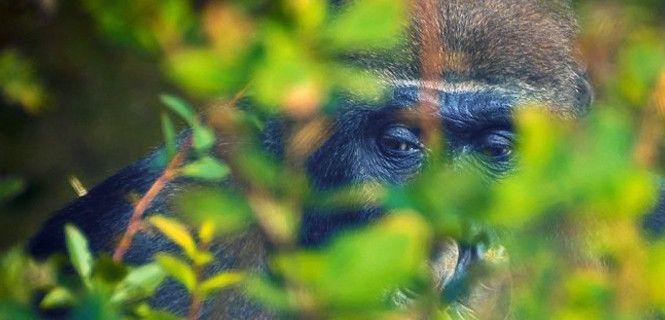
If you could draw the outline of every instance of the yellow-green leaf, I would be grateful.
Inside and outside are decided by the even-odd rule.
[[[223,289],[229,286],[234,285],[244,280],[245,276],[245,272],[221,272],[203,282],[198,289],[199,293],[205,296],[215,291]]]
[[[89,249],[88,242],[84,235],[74,226],[70,224],[65,225],[66,244],[71,263],[88,288],[90,285],[90,278],[94,261]]]
[[[213,220],[209,219],[202,221],[200,228],[199,229],[199,238],[201,242],[205,243],[209,243],[213,239],[215,231],[215,224]]]
[[[166,150],[169,158],[170,159],[175,155],[176,151],[175,135],[175,131],[173,123],[170,118],[166,113],[163,113],[161,117],[162,123],[162,129],[165,139]]]
[[[207,156],[200,159],[181,168],[181,173],[189,177],[190,177],[208,180],[218,180],[223,178],[227,176],[230,171],[228,167],[214,158],[209,156]]]
[[[179,282],[190,292],[192,292],[196,286],[196,278],[195,273],[190,265],[180,259],[168,254],[160,253],[155,256],[155,259],[167,274]]]
[[[111,298],[111,302],[119,303],[120,302],[148,297],[154,293],[154,292],[164,279],[166,273],[158,263],[151,263],[139,267],[131,271],[116,288]]]
[[[165,236],[182,248],[185,253],[191,258],[195,257],[198,250],[194,240],[185,226],[174,220],[161,216],[153,216],[148,219],[150,223],[161,231]]]
[[[191,106],[190,106],[183,100],[177,97],[170,95],[166,94],[162,94],[160,97],[161,101],[170,109],[176,113],[186,121],[191,124],[195,118],[194,113]]]
[[[47,293],[47,294],[42,300],[39,305],[41,309],[42,308],[46,309],[63,307],[70,306],[75,302],[75,298],[73,294],[66,288],[60,287],[56,287]]]

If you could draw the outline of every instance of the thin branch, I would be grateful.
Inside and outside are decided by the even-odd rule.
[[[648,106],[643,110],[642,121],[634,153],[634,157],[638,164],[647,167],[653,167],[659,158],[659,147],[663,140],[665,133],[662,127],[662,122],[665,118],[665,70],[661,72]]]
[[[184,161],[191,145],[191,137],[182,146],[180,151],[171,160],[162,174],[152,185],[135,206],[127,228],[116,249],[113,255],[113,260],[117,262],[121,262],[124,256],[130,247],[134,237],[141,228],[141,223],[143,215],[149,206],[159,193],[177,174],[177,170]]]

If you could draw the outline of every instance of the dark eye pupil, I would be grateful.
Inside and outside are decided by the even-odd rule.
[[[495,158],[500,158],[510,156],[512,153],[512,149],[510,146],[506,145],[493,145],[489,146],[486,146],[483,150],[483,154],[488,157]]]
[[[381,141],[381,142],[385,149],[396,151],[411,151],[415,149],[415,147],[409,143],[405,141],[391,137],[388,137],[384,136]]]

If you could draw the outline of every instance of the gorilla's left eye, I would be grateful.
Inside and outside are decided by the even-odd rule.
[[[488,132],[481,136],[477,142],[476,149],[482,156],[491,161],[507,161],[511,159],[513,155],[514,149],[513,134],[508,131],[491,131],[493,132]]]
[[[407,155],[417,153],[421,151],[423,147],[419,137],[413,130],[401,125],[386,127],[378,138],[378,143],[384,152],[394,155]]]

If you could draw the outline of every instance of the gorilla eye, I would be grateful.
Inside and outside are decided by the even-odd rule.
[[[412,129],[399,125],[397,126],[391,126],[385,129],[379,137],[378,142],[384,152],[395,155],[410,155],[421,151],[423,147],[417,134]]]
[[[481,137],[477,145],[477,151],[485,158],[492,161],[507,161],[511,159],[514,150],[513,135],[510,131],[500,131],[498,132],[490,132]]]

